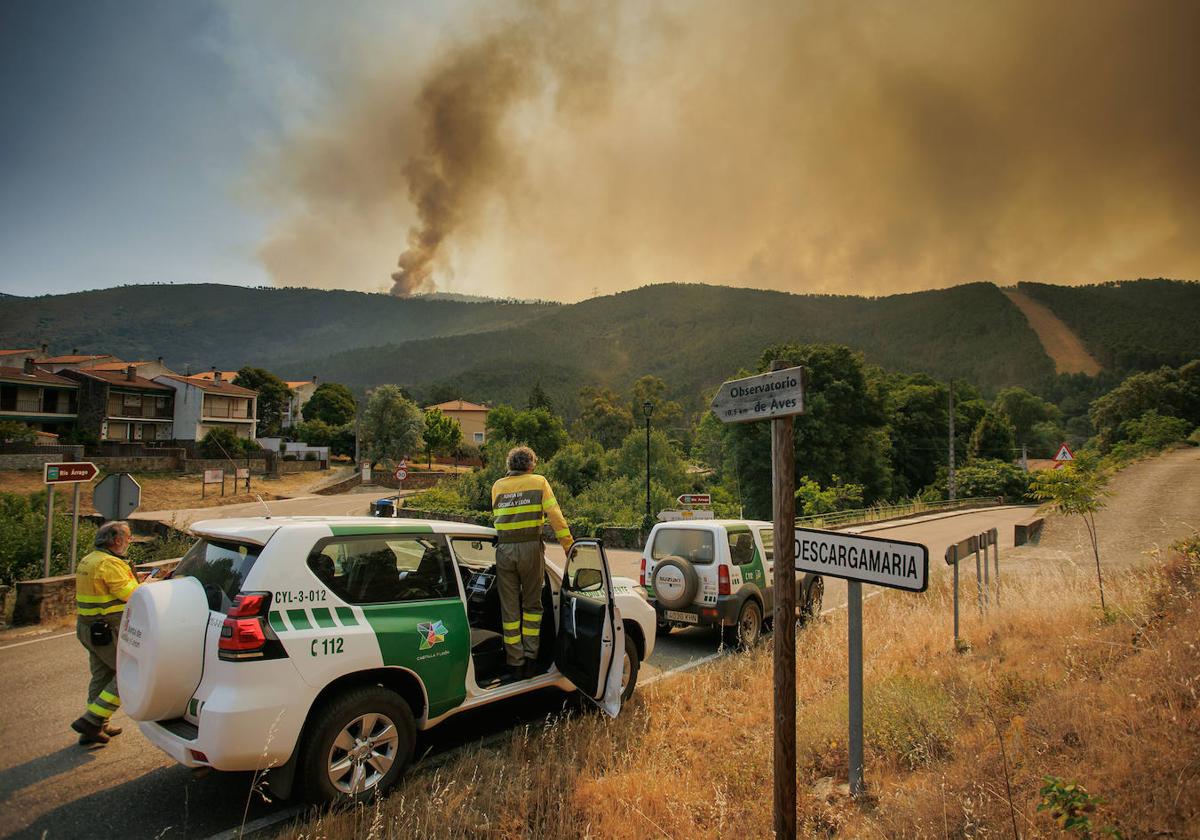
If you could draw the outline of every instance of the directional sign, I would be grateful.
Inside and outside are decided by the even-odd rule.
[[[1063,442],[1053,459],[1056,462],[1055,469],[1057,469],[1066,463],[1076,459],[1068,444]]]
[[[804,367],[797,366],[743,379],[725,382],[718,391],[711,404],[711,409],[721,421],[728,423],[746,422],[795,415],[804,413]]]
[[[695,494],[683,494],[677,497],[677,502],[681,505],[688,505],[692,506],[711,505],[711,494],[703,494],[697,493]]]
[[[658,521],[665,522],[691,520],[714,519],[714,513],[710,510],[664,510],[659,513],[657,517]]]
[[[44,468],[44,484],[63,484],[89,482],[93,480],[98,473],[98,469],[93,462],[67,462],[63,463],[45,463]]]
[[[127,473],[107,475],[96,487],[93,494],[93,506],[106,520],[120,520],[126,518],[137,509],[140,504],[141,488],[137,481]]]
[[[914,592],[924,592],[928,584],[928,548],[920,544],[843,533],[796,528],[795,569]]]

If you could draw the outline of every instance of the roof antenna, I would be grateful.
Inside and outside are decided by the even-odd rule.
[[[255,497],[264,508],[266,511],[265,519],[271,519],[271,512],[269,507],[259,494],[255,493],[253,494]]]

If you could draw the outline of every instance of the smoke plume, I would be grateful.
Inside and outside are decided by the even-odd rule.
[[[373,288],[402,249],[393,279],[397,295],[440,286],[487,294],[573,299],[651,282],[702,281],[806,291],[877,294],[981,280],[1091,282],[1131,276],[1200,276],[1200,5],[1189,0],[967,3],[935,0],[914,3],[768,0],[756,3],[692,2],[648,4],[626,0],[609,4],[529,3],[506,8],[485,2],[417,75],[372,49],[359,67],[356,92],[319,132],[297,136],[283,158],[283,186],[295,208],[261,249],[264,262],[279,283]]]

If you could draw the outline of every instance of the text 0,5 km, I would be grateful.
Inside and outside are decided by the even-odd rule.
[[[324,590],[300,590],[295,592],[287,591],[278,591],[274,593],[274,603],[281,604],[323,602],[327,600],[328,591]]]

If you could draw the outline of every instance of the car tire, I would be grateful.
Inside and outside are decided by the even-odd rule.
[[[638,657],[637,645],[630,636],[626,635],[624,639],[624,654],[622,666],[622,688],[621,699],[622,705],[630,699],[635,691],[640,665]]]
[[[367,686],[346,691],[323,704],[310,722],[303,747],[301,769],[305,799],[317,805],[357,801],[386,792],[402,774],[412,757],[416,736],[415,720],[408,703],[396,693],[381,686]]]
[[[800,611],[800,624],[807,625],[820,617],[823,605],[823,578],[817,576],[809,586]]]
[[[761,638],[763,630],[763,617],[762,610],[757,601],[752,598],[747,598],[740,609],[736,625],[723,629],[724,642],[727,646],[742,649],[748,649],[754,647]]]
[[[666,609],[680,609],[693,603],[699,590],[700,585],[699,576],[694,567],[688,560],[677,556],[668,556],[657,562],[653,575],[653,583],[656,601]],[[671,574],[667,577],[660,577],[670,570],[677,570],[677,574]]]

